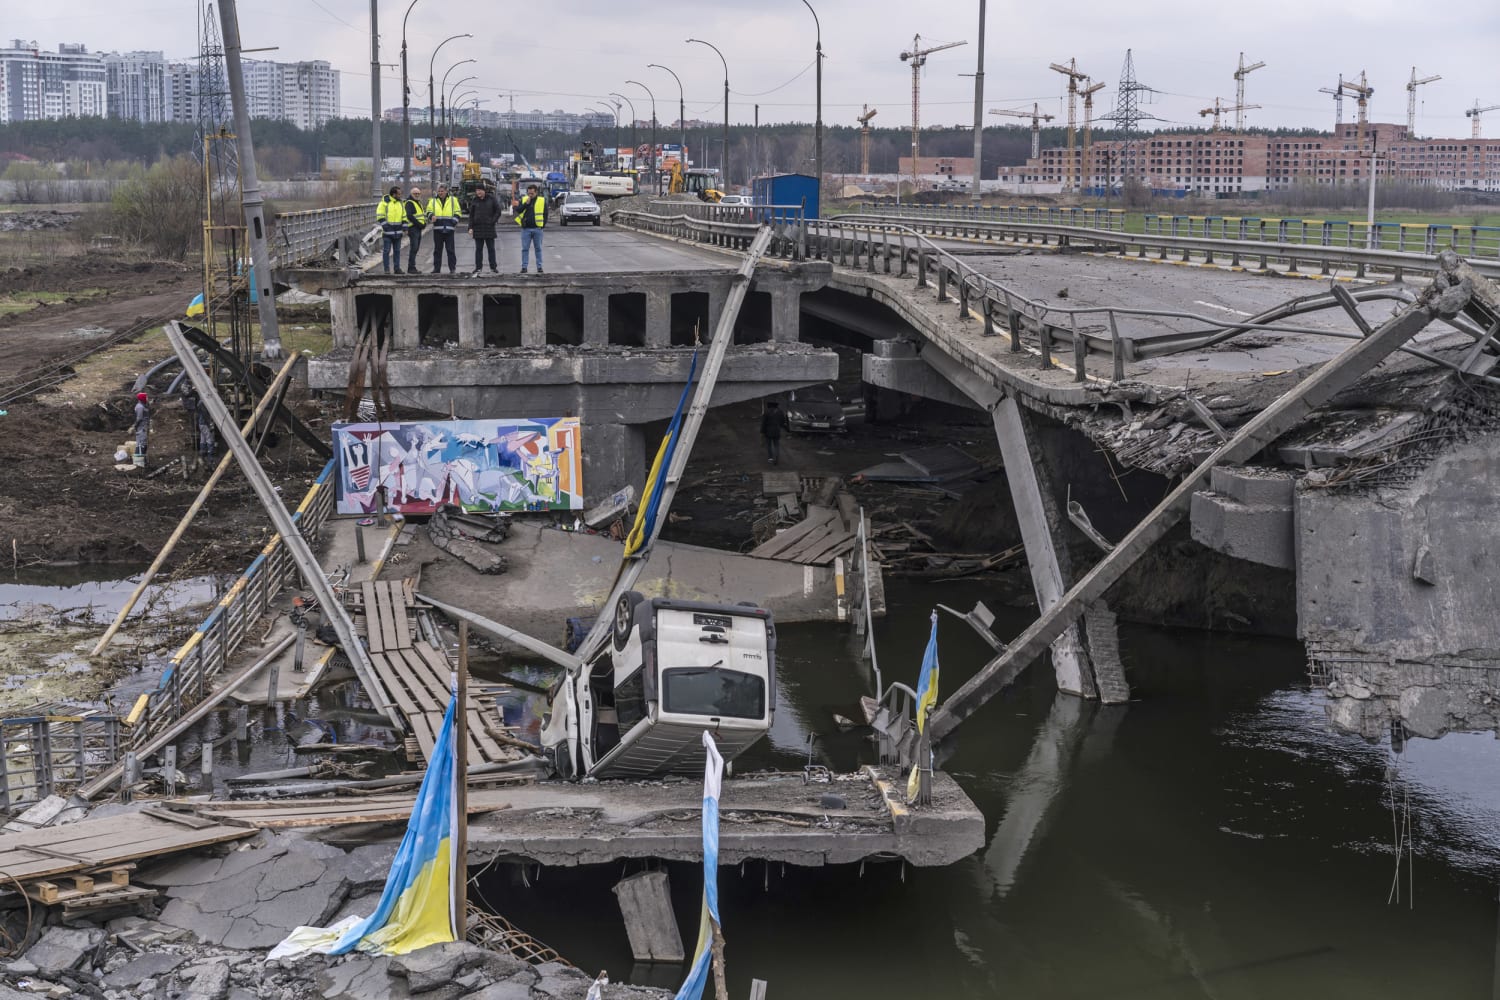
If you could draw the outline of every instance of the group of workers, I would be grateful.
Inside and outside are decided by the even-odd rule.
[[[433,260],[431,274],[440,274],[445,253],[449,275],[456,271],[455,232],[459,221],[464,218],[460,201],[445,184],[439,184],[436,193],[423,204],[420,189],[415,185],[403,196],[401,186],[393,186],[377,206],[376,218],[382,229],[382,262],[384,274],[418,273],[417,258],[424,230],[430,226],[433,232]],[[498,274],[495,247],[498,224],[502,216],[501,200],[482,182],[475,190],[467,219],[466,232],[473,237],[475,247],[473,276],[480,276],[486,256],[490,273]],[[530,252],[534,246],[538,273],[543,273],[542,232],[546,225],[547,201],[536,185],[531,185],[515,209],[514,218],[521,231],[521,273],[528,273]],[[401,267],[402,239],[409,240],[406,273]]]

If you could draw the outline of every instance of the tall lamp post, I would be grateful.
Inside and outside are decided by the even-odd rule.
[[[984,82],[984,60],[986,0],[979,0],[978,57],[975,79],[974,127],[973,147],[974,173],[972,184],[971,200],[976,206],[981,202],[983,114]]]
[[[816,53],[816,96],[815,147],[816,175],[821,186],[823,167],[822,147],[823,143],[823,123],[821,113],[822,81],[822,63],[824,58],[821,43],[821,26],[817,13],[808,0],[802,0],[814,17],[817,34]]]
[[[722,183],[727,186],[729,182],[727,160],[727,152],[729,128],[729,99],[730,91],[727,64],[721,51],[711,43],[702,40],[689,38],[686,43],[703,44],[711,48],[719,57],[724,68],[724,120],[721,153],[721,167],[723,171]]]
[[[681,148],[680,153],[683,169],[687,168],[686,154],[685,97],[680,79],[676,73],[662,64],[648,64],[648,68],[659,68],[671,74],[679,87],[679,110],[680,144]]]
[[[609,102],[597,102],[592,106],[604,110],[610,115],[616,134],[615,138],[616,156],[618,156],[618,149],[621,137],[617,106]]]
[[[382,174],[383,160],[381,138],[380,77],[378,20],[378,0],[370,0],[371,85],[372,151],[372,194],[378,198],[382,195]]]
[[[638,166],[634,162],[635,155],[638,149],[637,130],[636,122],[637,116],[632,101],[625,95],[615,92],[611,92],[609,96],[622,100],[630,107],[632,114],[632,125],[631,136],[632,144],[631,148],[632,158],[631,163],[632,169],[639,170]]]
[[[435,117],[436,109],[434,78],[435,59],[441,48],[451,41],[461,38],[473,38],[472,34],[465,33],[448,37],[435,48],[429,61],[429,103],[427,109],[429,129],[429,156],[430,170],[429,193],[435,188],[438,176],[437,137],[436,130],[437,122]]]
[[[452,179],[452,161],[450,153],[451,139],[451,132],[448,112],[451,104],[447,97],[456,90],[457,83],[453,91],[449,89],[447,83],[448,75],[459,66],[468,63],[475,63],[475,59],[470,58],[457,62],[448,68],[439,87],[439,95],[443,133],[445,137],[444,146],[444,163],[447,173],[447,179],[450,183]],[[473,79],[472,76],[465,79]]]
[[[650,98],[652,107],[651,128],[650,176],[654,194],[660,195],[660,175],[658,166],[657,145],[657,117],[654,100],[654,95],[646,85],[638,81],[626,80],[627,83],[640,86],[645,90]]]
[[[402,182],[403,186],[409,185],[411,168],[411,135],[409,109],[410,95],[408,76],[408,49],[406,37],[407,19],[412,9],[419,0],[412,0],[403,17],[401,51],[401,64],[403,95],[402,105],[403,127],[403,161]]]

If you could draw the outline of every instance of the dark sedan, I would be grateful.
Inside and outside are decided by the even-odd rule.
[[[784,406],[788,426],[791,430],[799,432],[840,433],[848,431],[842,406],[832,386],[823,384],[796,389],[786,394]]]

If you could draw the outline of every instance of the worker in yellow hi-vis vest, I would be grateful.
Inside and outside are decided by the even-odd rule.
[[[527,195],[523,197],[515,212],[515,221],[522,228],[521,257],[521,273],[527,273],[529,250],[534,244],[537,264],[537,273],[544,273],[542,231],[545,227],[547,206],[545,197],[540,194],[536,184],[528,185]]]

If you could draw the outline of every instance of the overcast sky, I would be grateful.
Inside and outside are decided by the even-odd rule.
[[[1246,101],[1264,106],[1246,114],[1250,125],[1332,127],[1332,98],[1317,91],[1365,70],[1374,89],[1372,120],[1405,122],[1409,73],[1442,74],[1441,80],[1418,89],[1418,133],[1467,137],[1470,125],[1463,112],[1475,103],[1500,104],[1500,3],[1412,3],[1408,0],[1264,0],[1253,3],[1166,4],[1072,0],[1066,3],[990,3],[986,50],[985,108],[1042,106],[1043,112],[1064,113],[1064,78],[1047,67],[1070,59],[1106,87],[1095,96],[1095,115],[1112,112],[1126,47],[1133,47],[1138,80],[1162,92],[1143,99],[1143,110],[1173,125],[1195,125],[1216,96],[1232,104],[1237,56],[1268,64],[1248,77]],[[684,40],[698,36],[720,47],[729,65],[732,121],[749,123],[759,102],[761,121],[812,121],[814,104],[814,21],[801,0],[606,0],[519,4],[418,0],[407,27],[414,104],[423,104],[433,47],[450,35],[470,31],[476,37],[449,42],[438,56],[437,75],[464,57],[478,60],[451,73],[450,84],[473,71],[485,108],[533,109],[585,111],[612,90],[631,96],[642,119],[650,114],[646,93],[626,80],[641,80],[655,92],[659,119],[676,120],[677,84],[652,61],[676,70],[686,91],[689,118],[716,120],[722,115],[723,69],[713,50]],[[876,126],[910,126],[910,69],[897,58],[921,32],[924,45],[963,40],[969,44],[931,56],[922,81],[922,122],[931,125],[973,122],[973,80],[976,58],[978,0],[813,0],[823,23],[825,123],[851,125],[864,103],[879,109]],[[189,57],[197,48],[196,0],[76,0],[53,5],[6,0],[1,32],[55,49],[57,42],[82,42],[92,50],[163,49],[168,57]],[[245,47],[280,46],[262,59],[327,59],[341,71],[344,114],[369,114],[369,0],[239,0]],[[399,56],[405,0],[381,0],[382,106],[399,106]],[[1487,134],[1500,136],[1500,111],[1494,111]],[[1345,121],[1355,118],[1354,100],[1345,99]]]

